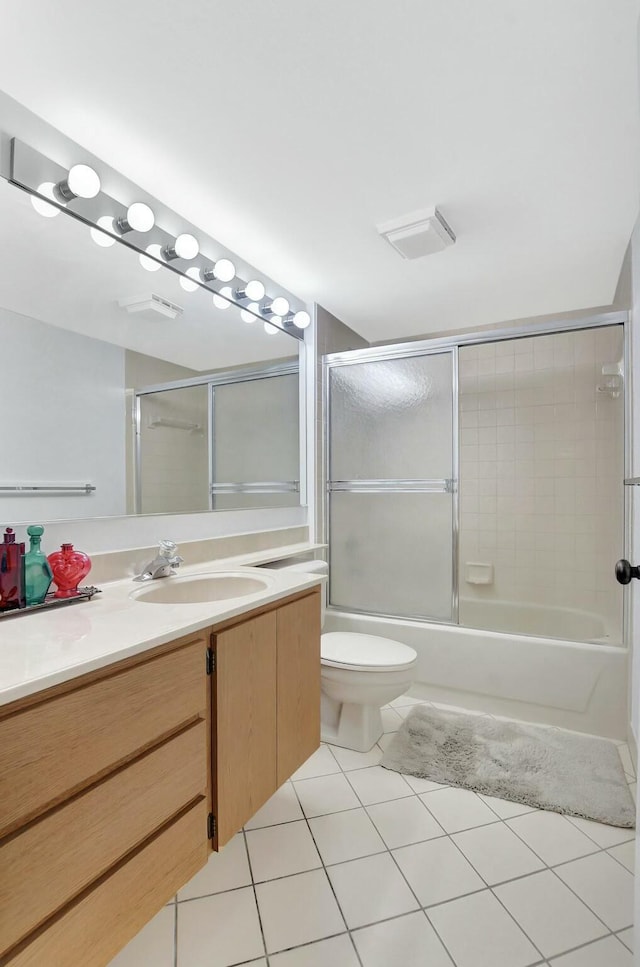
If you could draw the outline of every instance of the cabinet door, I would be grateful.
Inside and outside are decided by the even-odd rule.
[[[213,845],[216,850],[224,845],[267,800],[277,788],[276,777],[276,612],[272,611],[214,635],[215,669],[213,680],[212,750],[213,760],[213,795],[216,832]]]
[[[277,612],[277,715],[278,719],[277,782],[279,787],[320,746],[320,592],[316,591],[311,594],[279,608]]]

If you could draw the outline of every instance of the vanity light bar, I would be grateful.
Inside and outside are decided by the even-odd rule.
[[[201,254],[199,240],[188,231],[175,236],[160,227],[150,206],[139,200],[126,206],[103,191],[100,176],[89,164],[73,164],[68,170],[14,137],[11,142],[11,173],[8,181],[30,193],[35,210],[47,218],[63,211],[87,225],[95,243],[107,248],[117,241],[137,252],[143,269],[155,271],[163,265],[178,275],[186,292],[202,288],[211,293],[217,308],[235,305],[240,309],[243,320],[251,323],[257,319],[269,324],[268,335],[279,329],[302,340],[301,330],[310,324],[310,316],[305,310],[291,311],[288,299],[283,296],[271,297],[267,303],[261,304],[266,294],[265,286],[259,279],[251,279],[245,282],[237,277],[235,263],[225,256],[212,262]],[[235,282],[235,287],[214,288],[219,282]]]

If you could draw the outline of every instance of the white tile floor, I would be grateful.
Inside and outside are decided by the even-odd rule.
[[[112,963],[111,967],[230,967],[244,963],[259,967],[572,967],[632,967],[634,832],[564,816],[383,770],[376,762],[415,700],[406,695],[384,711],[385,737],[366,755],[324,745],[221,852],[154,919]],[[621,759],[634,789],[633,765],[626,746],[620,746]]]

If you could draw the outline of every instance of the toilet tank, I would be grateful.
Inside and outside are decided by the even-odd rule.
[[[326,612],[327,590],[328,564],[324,561],[314,560],[302,561],[297,561],[294,559],[284,559],[267,563],[261,566],[266,568],[275,569],[285,569],[310,574],[319,574],[325,577],[320,589],[321,593],[321,625],[324,626]]]

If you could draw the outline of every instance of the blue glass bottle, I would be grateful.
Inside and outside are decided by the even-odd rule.
[[[41,549],[41,538],[45,528],[41,525],[31,525],[27,529],[30,541],[30,549],[24,556],[26,601],[27,606],[43,603],[53,578],[51,567],[45,555]]]

